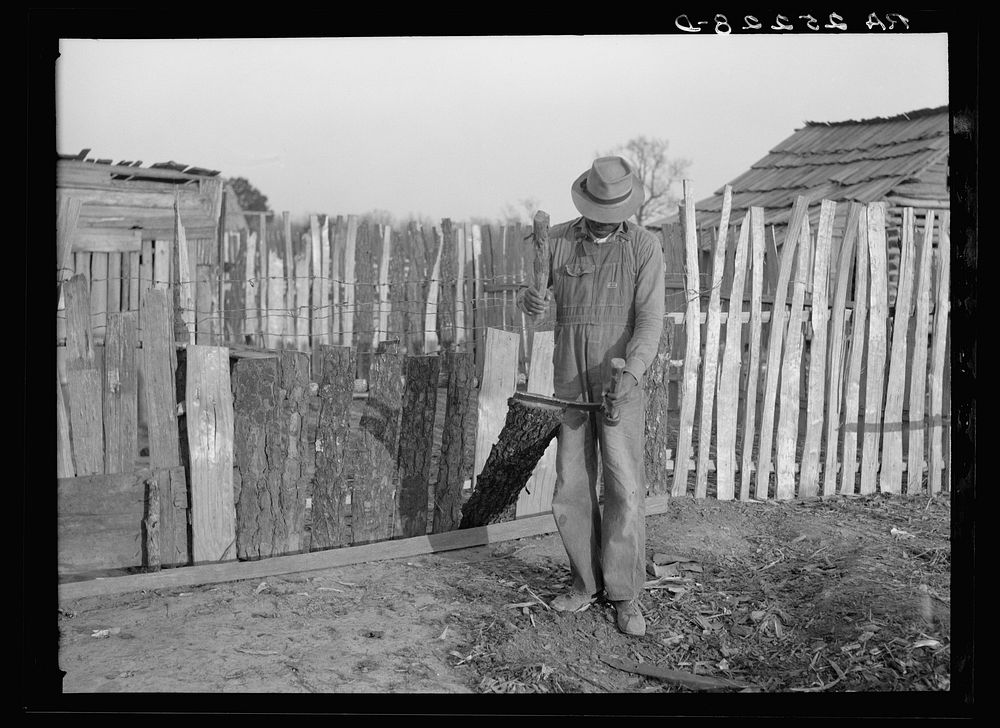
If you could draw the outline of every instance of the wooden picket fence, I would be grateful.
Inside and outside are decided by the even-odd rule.
[[[445,219],[438,230],[359,224],[357,217],[312,216],[310,229],[294,234],[286,214],[278,227],[260,214],[251,229],[214,240],[186,240],[179,224],[175,242],[148,241],[108,269],[90,253],[75,253],[75,276],[62,283],[58,439],[61,562],[67,571],[247,560],[452,530],[505,419],[507,400],[518,388],[552,394],[552,316],[536,327],[513,306],[516,287],[530,283],[529,227],[455,224]],[[948,487],[948,213],[904,211],[894,306],[890,310],[884,204],[851,204],[843,230],[834,231],[836,204],[822,200],[816,231],[810,229],[807,200],[797,199],[780,245],[766,246],[764,213],[758,207],[731,221],[728,189],[705,290],[691,187],[686,184],[681,231],[663,230],[664,248],[681,243],[685,259],[684,311],[668,310],[659,349],[645,376],[647,493],[750,500],[874,493],[937,493]],[[517,501],[516,517],[549,512],[555,482],[554,443]],[[776,277],[770,301],[764,302],[765,255]],[[728,269],[727,297],[719,283]]]

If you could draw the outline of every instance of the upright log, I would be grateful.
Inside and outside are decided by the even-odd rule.
[[[753,463],[755,433],[757,392],[760,375],[760,357],[762,314],[762,302],[764,275],[764,258],[765,238],[763,214],[763,207],[750,207],[752,261],[751,304],[749,324],[750,332],[749,358],[745,399],[744,425],[742,441],[742,462],[740,470],[740,499],[746,502],[750,497],[750,481]]]
[[[474,359],[471,354],[463,352],[447,352],[445,365],[448,376],[447,399],[437,479],[435,483],[432,526],[433,534],[456,529],[461,520],[462,491],[468,467],[466,454],[468,450],[467,435],[471,430],[471,418],[477,416],[470,403],[475,379]],[[476,452],[478,456],[478,439]]]
[[[95,354],[90,323],[89,285],[86,276],[77,274],[64,285],[67,325],[66,365],[68,388],[69,419],[72,436],[72,446],[77,476],[85,476],[104,473],[104,448],[102,394],[102,377],[99,359]]]
[[[105,348],[105,367],[103,401],[105,445],[105,473],[124,473],[133,471],[138,453],[137,426],[137,400],[138,394],[136,360],[138,315],[134,313],[113,313],[108,315],[108,331]]]
[[[398,485],[398,466],[399,428],[403,395],[402,365],[403,359],[394,346],[372,356],[369,377],[369,397],[365,402],[360,423],[360,466],[355,476],[352,493],[352,527],[355,544],[392,538],[395,490]]]
[[[347,452],[352,394],[357,363],[355,351],[352,347],[319,345],[320,356],[317,377],[319,388],[320,407],[315,444],[316,463],[311,512],[311,550],[320,550],[350,543],[349,501],[351,484],[348,480]]]
[[[772,465],[775,411],[783,341],[788,317],[785,307],[795,254],[803,221],[807,219],[808,199],[798,195],[793,207],[781,252],[780,267],[774,291],[774,298],[768,334],[768,350],[760,430],[756,477],[756,498],[767,499]]]
[[[819,467],[822,443],[824,407],[827,379],[826,365],[827,359],[827,338],[829,317],[828,300],[829,268],[836,203],[828,200],[822,200],[815,254],[813,255],[811,320],[812,338],[810,342],[807,385],[806,427],[799,481],[799,497],[811,497],[817,495],[819,487]]]
[[[906,374],[908,329],[913,295],[914,252],[913,233],[913,208],[905,208],[903,212],[903,224],[900,251],[899,274],[894,316],[892,322],[892,336],[883,423],[883,440],[881,460],[881,491],[891,493],[900,493],[902,489],[903,444],[902,439],[902,412]]]
[[[228,348],[192,345],[187,350],[186,393],[186,414],[190,459],[193,556],[195,563],[213,562],[236,559],[233,471],[233,407]]]
[[[924,234],[918,255],[914,336],[914,350],[912,360],[909,397],[909,426],[907,472],[907,494],[921,492],[923,484],[925,442],[928,429],[924,421],[927,386],[927,364],[930,321],[930,304],[934,218],[934,211],[928,210],[924,222]]]
[[[699,439],[698,445],[695,490],[695,498],[704,498],[706,494],[708,469],[718,373],[721,308],[721,292],[729,233],[732,189],[730,185],[725,186],[721,218],[713,254],[711,287],[705,329],[705,348],[702,370]]]
[[[750,212],[747,211],[742,222],[733,261],[733,273],[725,335],[725,346],[718,385],[718,415],[716,461],[717,499],[722,500],[733,500],[735,485],[737,421],[739,405],[738,388],[740,376],[743,292],[746,275],[747,250],[750,236]]]
[[[829,380],[827,400],[826,456],[823,471],[823,495],[827,497],[836,493],[838,461],[841,427],[841,404],[844,392],[846,300],[854,258],[858,224],[861,208],[860,203],[854,202],[850,206],[842,239],[837,270],[836,287],[831,313],[829,358],[827,367]]]
[[[883,412],[888,315],[888,294],[885,219],[885,203],[877,202],[868,205],[868,239],[871,276],[866,370],[864,418],[864,434],[862,444],[860,488],[861,495],[874,493],[877,488],[882,417]]]
[[[698,264],[698,249],[693,190],[690,181],[684,180],[683,222],[686,257],[686,289],[687,303],[685,317],[686,341],[683,376],[683,388],[677,448],[671,494],[676,497],[686,494],[688,474],[698,390],[698,374],[700,358],[700,302]]]
[[[405,383],[400,430],[399,459],[400,481],[396,496],[396,518],[395,538],[403,538],[426,534],[431,460],[433,445],[440,360],[438,356],[410,356],[406,358]]]
[[[795,469],[799,427],[801,363],[803,331],[802,312],[810,258],[811,238],[807,216],[802,222],[796,272],[792,285],[793,293],[785,339],[785,348],[781,371],[781,395],[776,447],[776,479],[775,498],[779,500],[794,498],[795,492]]]

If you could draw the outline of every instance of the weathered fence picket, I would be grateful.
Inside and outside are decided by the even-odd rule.
[[[888,293],[884,202],[868,205],[867,225],[871,282],[869,289],[869,321],[867,343],[865,394],[861,464],[860,494],[868,494],[876,492],[879,466],[879,451],[882,421],[888,315]]]

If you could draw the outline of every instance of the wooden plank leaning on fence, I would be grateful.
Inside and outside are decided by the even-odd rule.
[[[233,472],[234,437],[233,424],[233,406],[228,347],[189,345],[187,349],[186,393],[186,412],[189,451],[193,556],[195,564],[236,559]]]
[[[406,356],[405,367],[405,380],[400,429],[399,459],[400,481],[396,494],[396,523],[394,531],[394,538],[403,538],[426,534],[431,460],[433,445],[440,363],[439,356]]]
[[[705,347],[701,370],[702,379],[700,388],[701,396],[700,408],[701,414],[697,455],[697,468],[694,494],[697,499],[706,497],[709,458],[718,374],[721,308],[721,292],[729,234],[729,219],[731,211],[732,187],[726,184],[724,191],[721,216],[713,254],[711,286],[705,328]],[[735,325],[739,326],[738,316]]]
[[[57,372],[57,477],[62,478],[75,477],[75,469],[72,454],[72,447],[69,426],[69,418],[63,393],[63,387]]]
[[[531,515],[550,511],[556,476],[556,452],[557,442],[553,439],[536,466],[526,486],[518,495],[516,506],[516,517]],[[554,331],[535,331],[533,338],[533,345],[526,389],[530,392],[552,397],[554,389],[554,370],[553,363],[554,341]]]
[[[467,439],[472,418],[476,416],[471,401],[475,378],[475,362],[472,354],[465,352],[447,352],[444,367],[448,376],[447,398],[437,479],[434,488],[432,532],[436,534],[458,528],[461,520],[462,491],[465,484],[469,465],[467,461]],[[480,390],[480,402],[483,395]]]
[[[507,401],[516,390],[519,337],[516,332],[509,332],[490,327],[486,333],[486,351],[483,374],[481,378],[477,406],[478,411],[473,478],[473,487],[505,422],[508,405]]]
[[[765,240],[763,208],[750,207],[750,236],[751,240],[750,267],[752,276],[751,293],[749,360],[747,370],[747,387],[745,397],[744,427],[742,441],[742,460],[740,470],[740,500],[745,501],[750,498],[750,479],[753,466],[757,390],[760,377],[761,313],[764,273],[764,252]]]
[[[860,482],[859,488],[861,495],[873,493],[877,490],[882,412],[884,404],[884,394],[888,312],[887,257],[885,223],[885,203],[876,202],[868,205],[868,238],[871,278],[869,306],[868,353],[866,365],[865,400]]]
[[[698,248],[693,189],[690,181],[685,180],[683,186],[683,197],[684,201],[682,215],[686,255],[686,310],[684,322],[686,333],[686,348],[683,373],[683,385],[677,450],[675,458],[671,494],[676,497],[687,493],[687,480],[698,389],[698,374],[700,354],[700,299],[698,265]]]
[[[909,398],[909,425],[906,493],[912,494],[923,491],[925,440],[929,429],[925,420],[925,407],[927,388],[927,369],[930,320],[930,304],[933,242],[935,214],[933,210],[927,210],[924,221],[924,234],[918,255],[915,292],[916,300],[915,310],[914,343]]]
[[[353,539],[355,543],[383,540],[392,538],[394,503],[394,494],[398,481],[398,465],[399,428],[402,403],[402,373],[403,357],[394,344],[372,355],[369,376],[369,395],[364,405],[360,423],[360,465],[355,474],[351,501]]]
[[[750,213],[748,209],[741,224],[733,262],[733,273],[725,335],[725,346],[718,384],[716,464],[717,496],[718,500],[733,500],[735,484],[737,426],[739,401],[738,392],[741,357],[742,309],[750,233]]]
[[[104,444],[102,398],[102,376],[100,362],[93,345],[90,316],[89,289],[87,278],[82,275],[75,275],[64,285],[67,325],[66,362],[68,386],[69,421],[76,474],[80,476],[99,474],[104,472]]]
[[[825,397],[827,381],[827,341],[829,318],[828,299],[829,273],[836,202],[828,200],[822,200],[815,249],[813,257],[811,319],[812,338],[809,347],[807,383],[806,425],[799,479],[799,497],[813,497],[819,492],[819,470],[822,442]],[[836,450],[836,441],[833,446]]]
[[[807,220],[808,198],[798,195],[792,209],[780,255],[780,261],[768,334],[768,349],[762,407],[756,475],[756,497],[763,500],[768,497],[769,483],[772,466],[775,411],[783,341],[788,317],[785,307],[795,254],[800,237],[803,220]]]
[[[345,545],[351,542],[348,503],[351,485],[346,477],[348,473],[347,450],[349,431],[350,412],[356,367],[356,355],[353,347],[319,345],[319,365],[316,370],[320,403],[315,445],[316,463],[312,500],[311,551]]]
[[[829,355],[827,367],[829,381],[827,399],[826,455],[823,470],[823,496],[829,496],[836,493],[840,437],[841,405],[844,392],[846,300],[855,253],[859,219],[861,211],[861,203],[852,202],[849,209],[842,239],[837,270],[836,284],[831,313]]]
[[[792,281],[792,297],[785,337],[784,354],[781,367],[780,399],[776,439],[775,470],[776,479],[775,499],[782,500],[793,498],[795,494],[795,476],[800,408],[800,390],[803,331],[802,313],[812,244],[808,216],[803,218],[797,256],[796,272]]]
[[[176,354],[170,324],[171,320],[166,291],[152,288],[145,296],[141,313],[144,337],[142,349],[144,384],[145,410],[148,429],[150,466],[154,469],[167,468],[181,464],[177,417]]]
[[[841,461],[840,494],[854,494],[858,467],[857,456],[858,442],[861,431],[859,415],[860,384],[867,338],[867,324],[869,293],[869,280],[868,209],[866,205],[859,211],[858,226],[854,306],[851,318],[852,333],[850,344],[848,365],[844,388],[845,392],[844,417],[844,437]]]
[[[940,221],[936,291],[931,348],[930,375],[929,382],[930,389],[928,481],[930,494],[937,494],[942,488],[942,469],[945,465],[942,441],[942,426],[951,427],[950,412],[943,411],[945,358],[950,303],[949,299],[950,253],[950,213],[943,210]],[[950,489],[950,483],[945,482],[944,487]]]
[[[902,414],[908,352],[907,340],[913,293],[914,261],[914,221],[912,208],[904,208],[903,213],[902,235],[900,245],[899,277],[892,328],[892,335],[883,422],[883,440],[881,460],[881,492],[900,493],[902,488],[903,442],[903,430]]]
[[[105,452],[104,473],[124,473],[133,471],[138,453],[137,424],[137,375],[136,362],[138,313],[110,313],[108,317],[108,329],[106,338],[103,401]]]
[[[133,472],[60,479],[57,483],[57,513],[58,571],[62,574],[82,573],[87,571],[146,566],[155,568],[163,564],[185,563],[186,542],[180,555],[174,525],[184,517],[186,502],[183,497],[173,498],[172,482],[184,483],[184,471],[180,466],[166,470],[143,469]]]

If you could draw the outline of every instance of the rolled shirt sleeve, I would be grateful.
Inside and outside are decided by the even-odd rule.
[[[632,336],[627,346],[625,371],[631,373],[640,384],[644,374],[657,352],[662,331],[665,308],[664,262],[662,250],[655,235],[640,228],[636,249],[637,278],[634,298],[635,322]]]

